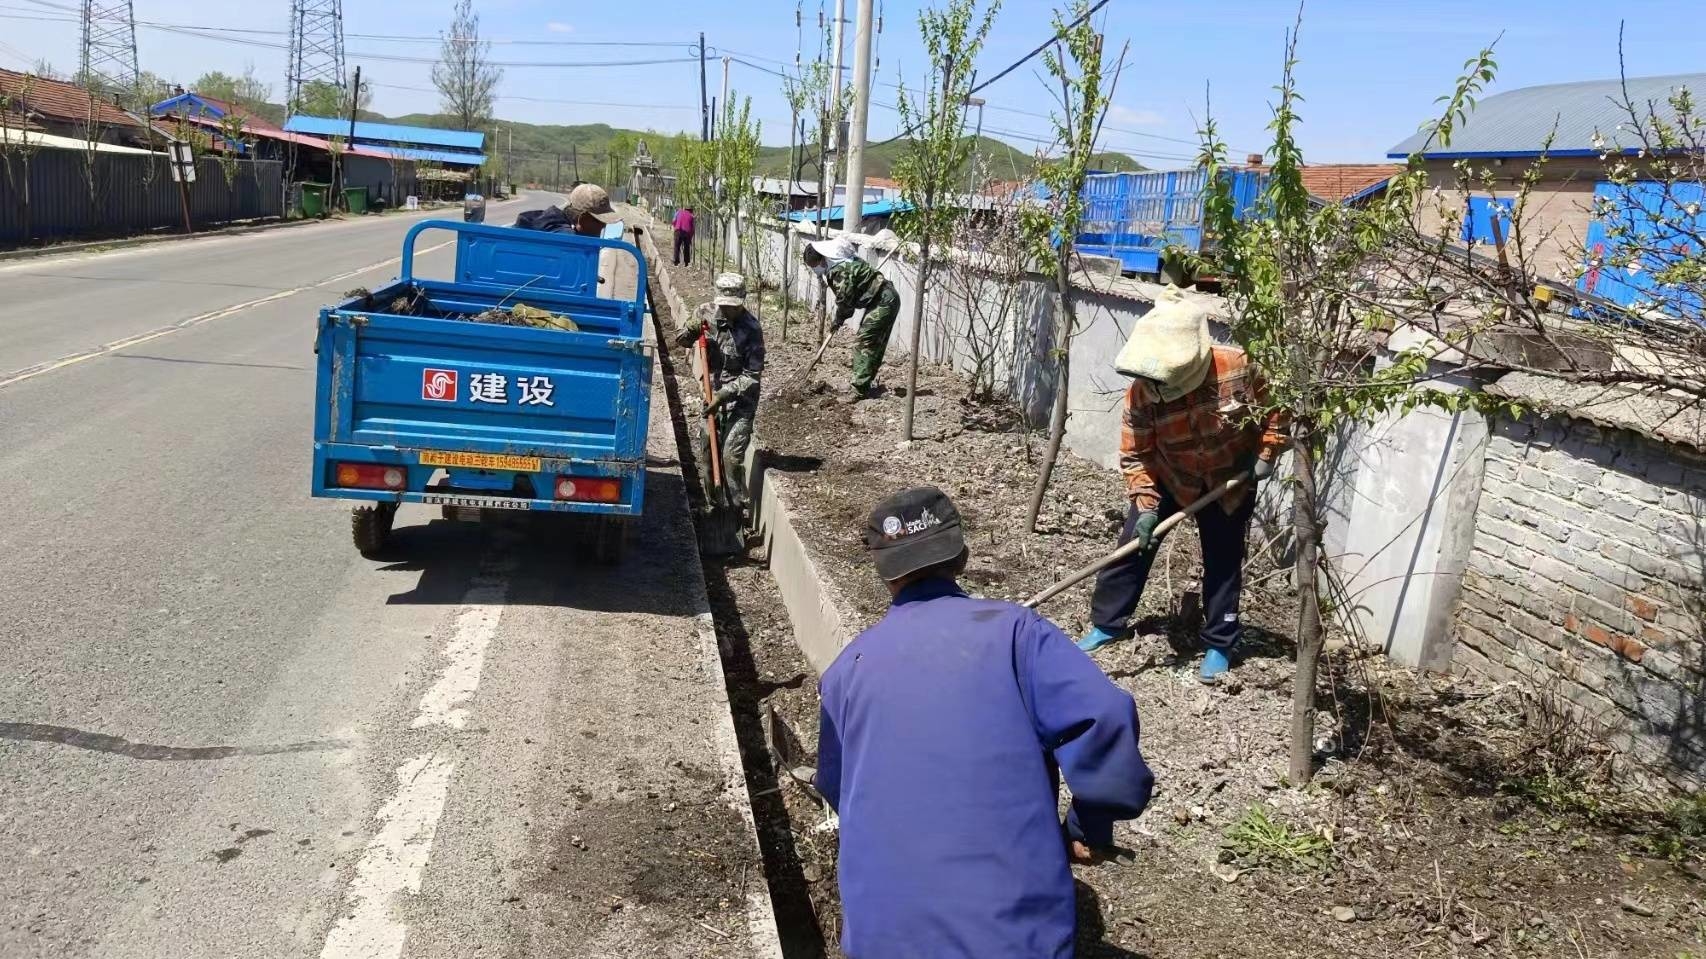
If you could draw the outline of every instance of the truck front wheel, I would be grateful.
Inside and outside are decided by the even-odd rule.
[[[379,503],[355,507],[351,514],[351,528],[354,544],[362,555],[370,558],[383,551],[389,537],[397,507],[397,503]]]

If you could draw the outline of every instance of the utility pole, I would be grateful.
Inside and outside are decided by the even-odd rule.
[[[518,181],[513,164],[514,153],[513,148],[513,125],[506,128],[507,144],[505,170],[506,177],[511,184]]]
[[[708,103],[708,98],[705,53],[705,37],[703,31],[699,35],[698,51],[699,55],[701,98],[702,130],[702,142],[708,142],[710,138],[710,109]]]
[[[576,144],[571,143],[571,148],[572,180],[575,182],[580,182],[580,178],[578,164],[578,148]]]
[[[873,13],[874,0],[858,0],[856,32],[854,43],[853,92],[854,99],[847,157],[847,179],[848,201],[844,208],[844,231],[858,232],[862,218],[864,187],[864,156],[870,102]]]
[[[562,157],[559,152],[556,156],[556,174],[553,182],[555,191],[562,192]]]
[[[843,63],[845,11],[845,0],[836,0],[833,28],[833,61],[829,93],[829,113],[832,123],[827,142],[833,150],[838,161],[844,159],[845,140],[842,135],[842,115],[841,92],[843,88]],[[823,205],[827,207],[834,202],[837,182],[836,171],[840,163],[824,162],[822,176],[827,182],[821,185],[824,192]]]

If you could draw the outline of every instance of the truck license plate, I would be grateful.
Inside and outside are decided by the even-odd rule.
[[[542,469],[541,458],[503,454],[493,454],[473,452],[456,452],[424,450],[419,455],[419,465],[437,467],[500,470],[522,472],[538,472]]]
[[[422,494],[422,503],[470,509],[487,508],[517,510],[530,510],[530,504],[525,500],[488,496],[461,494],[430,494]]]

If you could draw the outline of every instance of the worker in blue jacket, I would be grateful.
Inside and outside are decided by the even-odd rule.
[[[1087,864],[1112,843],[1113,822],[1138,816],[1148,802],[1154,780],[1140,753],[1136,705],[1062,631],[1033,611],[1010,603],[968,597],[955,582],[970,558],[957,509],[939,489],[923,487],[903,491],[875,506],[865,533],[866,544],[894,599],[889,614],[846,647],[823,677],[817,787],[840,815],[839,881],[845,916],[841,949],[852,959],[1068,959],[1074,955],[1075,895],[1068,859]],[[1063,775],[1073,799],[1064,829],[1058,817],[1058,780]]]

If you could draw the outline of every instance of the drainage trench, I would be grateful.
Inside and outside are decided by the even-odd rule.
[[[822,820],[795,784],[781,782],[765,731],[766,698],[782,690],[801,691],[808,684],[815,698],[815,674],[793,642],[787,615],[774,581],[762,563],[705,559],[701,561],[713,614],[726,684],[777,926],[785,959],[825,959],[835,953],[831,945],[839,939],[839,911],[832,866],[820,865],[826,856],[832,864],[836,837],[817,828]],[[649,234],[640,235],[640,244],[649,261],[647,295],[678,457],[685,476],[700,477],[695,442],[682,404],[682,388],[696,388],[689,362],[673,342],[673,330],[662,318],[673,310],[658,290],[663,269]],[[696,530],[704,537],[704,495],[697,482],[689,482],[687,491]]]

